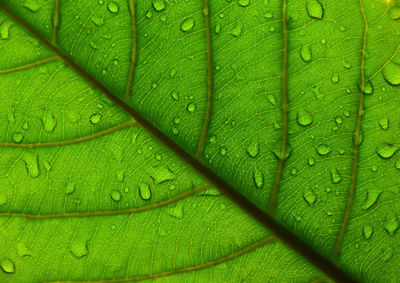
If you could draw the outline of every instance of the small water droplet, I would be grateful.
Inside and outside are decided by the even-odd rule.
[[[312,54],[310,46],[302,46],[300,50],[300,54],[301,58],[304,62],[308,62],[312,60]]]
[[[383,143],[379,145],[378,145],[376,149],[378,156],[384,159],[388,159],[392,157],[400,148],[400,146],[398,145],[394,145],[387,143]]]
[[[248,144],[247,148],[246,146],[246,151],[250,157],[255,158],[258,156],[259,152],[259,144],[255,142],[251,142],[253,143]]]
[[[179,96],[177,92],[175,91],[174,90],[171,94],[171,97],[176,101],[180,100],[179,99]]]
[[[359,87],[360,91],[366,95],[372,95],[374,91],[374,88],[371,82],[372,81],[369,81],[365,82],[365,84],[363,88],[362,85],[359,85]]]
[[[150,200],[152,193],[150,187],[147,183],[141,182],[139,182],[138,186],[139,192],[139,196],[140,194],[141,199],[146,200]]]
[[[268,93],[267,98],[270,104],[275,105],[273,106],[277,105],[277,101],[275,95],[271,94],[269,94]]]
[[[182,219],[184,216],[184,211],[183,206],[179,201],[178,203],[173,205],[169,206],[169,210],[168,211],[169,215],[173,217],[178,219]]]
[[[174,173],[169,169],[165,168],[161,168],[152,174],[152,177],[155,183],[156,184],[158,185],[165,182],[174,180],[176,177]]]
[[[342,64],[345,69],[350,69],[351,67],[351,63],[347,62],[348,61],[343,61],[343,63]]]
[[[317,195],[311,190],[306,190],[308,191],[305,191],[303,195],[303,199],[306,201],[309,206],[313,206],[317,199]]]
[[[7,258],[6,259],[2,259],[0,262],[0,266],[2,270],[6,273],[7,273],[11,274],[15,272],[15,265],[13,261]]]
[[[109,2],[107,6],[108,10],[112,13],[118,13],[119,9],[119,5],[116,3],[112,1],[110,2]]]
[[[297,112],[297,121],[300,126],[307,126],[311,125],[313,121],[313,117],[310,112],[309,112],[305,110],[301,110]]]
[[[221,156],[222,155],[226,155],[227,153],[227,147],[226,146],[222,146],[220,149]]]
[[[103,25],[104,21],[103,18],[101,18],[97,16],[93,16],[92,18],[91,16],[91,20],[96,26],[100,26]]]
[[[264,183],[264,179],[263,174],[260,170],[256,169],[255,171],[254,169],[253,176],[253,180],[257,188],[260,189],[263,187]]]
[[[331,151],[331,147],[329,145],[323,144],[321,144],[317,146],[317,153],[322,156],[328,155]]]
[[[111,192],[110,195],[111,199],[116,202],[119,202],[121,200],[122,196],[120,192],[115,190]]]
[[[88,250],[87,243],[84,241],[75,241],[71,244],[70,248],[70,251],[73,256],[78,259],[79,259],[87,255],[88,255],[89,251]]]
[[[323,18],[324,13],[324,9],[322,3],[321,3],[317,0],[308,0],[306,4],[306,8],[308,16],[315,19],[319,19]]]
[[[90,123],[94,125],[99,123],[101,121],[102,115],[98,113],[95,113],[91,115],[89,119]]]
[[[24,7],[30,11],[32,12],[36,12],[41,9],[41,4],[40,6],[38,2],[36,1],[38,0],[25,0],[23,4],[23,8]]]
[[[17,143],[21,143],[24,137],[25,136],[21,133],[19,132],[15,132],[17,133],[14,133],[12,137],[13,141],[13,142]]]
[[[0,206],[2,206],[6,204],[8,200],[8,198],[6,194],[2,193],[1,195],[0,193]]]
[[[386,130],[384,131],[388,130],[389,126],[389,119],[388,117],[384,117],[379,120],[379,124],[382,130]]]
[[[180,27],[181,31],[186,32],[190,31],[195,26],[195,22],[194,18],[189,18],[185,19],[181,24]]]
[[[292,175],[296,175],[297,173],[297,169],[296,168],[292,168],[291,171]]]
[[[372,226],[368,225],[364,226],[362,229],[363,236],[367,241],[370,237],[371,239],[372,233],[373,235],[373,230]]]
[[[3,22],[0,26],[0,38],[3,40],[9,39],[10,35],[10,28],[12,23],[10,22]]]
[[[48,133],[49,133],[53,132],[57,124],[56,118],[55,117],[52,111],[46,111],[42,121],[43,123],[44,130]]]
[[[400,170],[400,159],[398,159],[395,164],[395,168],[399,170]]]
[[[239,37],[241,35],[242,31],[242,24],[240,23],[238,23],[235,28],[231,31],[231,35],[235,37]]]
[[[152,0],[152,4],[154,9],[159,12],[164,10],[166,7],[166,5],[165,0]]]
[[[119,170],[121,171],[118,171],[116,175],[117,179],[118,182],[122,183],[124,181],[125,171],[123,170]]]
[[[172,70],[171,68],[170,74],[170,78],[174,78],[177,73],[177,71],[174,67]]]
[[[335,123],[339,125],[343,123],[343,118],[340,116],[336,116],[335,121]]]
[[[268,12],[264,14],[264,17],[268,19],[271,19],[273,16],[274,15],[270,12]]]
[[[386,82],[393,86],[395,86],[400,85],[400,64],[392,61],[388,63],[382,71],[383,76]]]
[[[312,166],[315,165],[315,161],[316,162],[314,158],[313,157],[309,157],[307,161],[308,165]]]
[[[379,197],[382,192],[383,191],[368,191],[367,194],[366,200],[362,207],[363,210],[367,210],[371,207],[378,201]]]
[[[149,19],[151,18],[153,14],[152,11],[148,10],[146,14],[146,18]]]
[[[331,77],[331,81],[336,84],[339,82],[339,75],[336,74]]]
[[[396,231],[397,231],[399,227],[399,223],[397,219],[395,218],[393,218],[385,223],[384,223],[383,227],[389,235],[394,235]]]
[[[331,179],[331,180],[333,184],[337,184],[341,182],[342,179],[338,171],[336,170],[338,169],[334,169],[330,171]]]
[[[191,114],[196,108],[196,104],[194,103],[190,103],[189,105],[188,103],[187,109]]]

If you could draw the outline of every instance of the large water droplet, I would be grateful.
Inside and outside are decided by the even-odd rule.
[[[5,22],[0,25],[0,38],[3,40],[5,40],[9,38],[10,36],[10,32],[11,22]]]
[[[159,12],[164,10],[166,7],[166,5],[165,0],[152,0],[152,4],[154,9]]]
[[[331,179],[331,180],[333,184],[337,184],[341,182],[341,180],[342,180],[340,175],[338,171],[336,170],[338,169],[334,169],[330,171]]]
[[[322,3],[321,3],[317,0],[308,0],[306,4],[306,6],[307,14],[312,18],[316,19],[320,19],[323,17],[324,13],[324,9]]]
[[[366,81],[364,87],[361,85],[359,85],[359,87],[360,91],[366,95],[372,95],[374,91],[374,88],[371,82],[372,81]]]
[[[389,126],[389,119],[388,117],[384,117],[379,120],[379,124],[382,130],[388,130]]]
[[[151,198],[152,194],[150,187],[147,183],[141,182],[139,182],[138,185],[139,193],[140,197],[144,200],[149,200]]]
[[[110,195],[111,199],[116,202],[119,202],[121,200],[122,196],[120,192],[115,190],[111,192]]]
[[[27,170],[28,175],[33,178],[39,177],[40,173],[38,159],[37,154],[30,151],[25,151],[22,157],[22,159],[25,163],[25,166]]]
[[[190,113],[194,112],[194,111],[196,108],[196,104],[194,103],[190,103],[189,105],[188,103],[187,109]]]
[[[322,156],[324,156],[328,155],[331,151],[331,147],[329,145],[323,144],[321,144],[317,146],[317,153]]]
[[[400,7],[395,6],[393,7],[392,7],[389,13],[391,18],[394,20],[396,20],[400,19]]]
[[[382,71],[383,76],[387,83],[394,86],[400,85],[400,64],[396,63],[392,61],[393,62],[388,63]]]
[[[241,35],[242,31],[242,24],[240,23],[238,23],[235,28],[231,31],[231,35],[235,37],[239,37]]]
[[[249,156],[254,158],[258,156],[259,152],[259,144],[255,142],[253,142],[249,144],[246,148],[246,152],[247,152]]]
[[[260,189],[263,187],[264,183],[264,179],[263,174],[260,170],[256,169],[255,169],[253,173],[253,180],[257,188]]]
[[[6,273],[7,273],[11,274],[15,272],[15,265],[13,261],[9,259],[5,258],[7,259],[2,259],[0,262],[0,266],[2,270]]]
[[[312,54],[310,46],[302,46],[300,50],[300,54],[301,58],[304,62],[308,62],[312,60]]]
[[[171,181],[175,179],[175,174],[168,169],[166,168],[161,168],[152,174],[152,177],[156,185],[163,183],[164,182]]]
[[[195,25],[195,21],[194,18],[187,18],[189,19],[185,19],[181,24],[180,27],[181,31],[186,32],[190,31]]]
[[[23,4],[23,8],[24,7],[30,11],[33,12],[38,12],[36,11],[40,10],[41,6],[37,1],[38,0],[25,0]]]
[[[317,199],[317,195],[311,190],[308,190],[304,192],[303,197],[305,201],[306,201],[309,206],[315,205],[313,204],[315,203]]]
[[[395,218],[393,218],[385,223],[384,223],[383,227],[389,235],[394,235],[396,231],[397,231],[399,227],[399,223],[397,219]]]
[[[383,191],[368,191],[367,194],[366,200],[362,207],[362,209],[367,210],[371,207],[378,201],[379,197],[382,192]]]
[[[42,121],[43,123],[44,130],[48,133],[49,133],[53,132],[57,124],[56,118],[55,117],[52,111],[46,111]]]
[[[297,112],[297,121],[299,125],[303,126],[307,126],[311,124],[312,124],[313,120],[313,116],[308,111],[304,110],[299,110],[301,111]]]
[[[107,5],[108,10],[112,13],[117,13],[119,10],[119,5],[116,3],[112,1]]]
[[[366,239],[372,238],[371,237],[373,233],[373,228],[369,225],[367,225],[362,228],[363,236]]]
[[[91,115],[89,119],[90,123],[96,125],[94,124],[98,124],[101,121],[102,115],[98,113],[95,113]]]
[[[376,149],[378,156],[384,159],[388,159],[392,157],[400,148],[400,146],[398,145],[394,145],[386,143],[381,143],[383,144],[378,145]]]
[[[84,241],[76,241],[71,244],[70,249],[71,254],[76,258],[79,259],[85,256],[89,253],[87,245],[88,244]]]

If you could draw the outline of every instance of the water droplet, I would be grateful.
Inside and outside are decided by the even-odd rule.
[[[99,123],[101,121],[102,115],[98,113],[95,113],[91,115],[89,119],[90,123],[94,125]]]
[[[351,67],[351,63],[347,62],[348,61],[343,61],[343,63],[342,64],[345,69],[350,69]]]
[[[25,166],[27,170],[28,175],[33,178],[39,177],[40,173],[38,161],[37,154],[30,151],[25,151],[22,157],[22,159],[25,163]]]
[[[175,91],[174,90],[171,94],[171,97],[176,101],[180,100],[179,99],[179,96],[177,92]]]
[[[388,159],[392,157],[400,148],[400,146],[398,145],[394,145],[386,143],[381,143],[383,144],[378,145],[376,149],[378,156],[384,159]]]
[[[120,192],[115,190],[111,192],[110,195],[111,199],[116,202],[119,202],[120,201],[122,196]]]
[[[125,180],[124,179],[125,171],[124,170],[120,170],[119,172],[118,170],[116,177],[117,177],[117,181],[121,183]]]
[[[399,170],[400,170],[400,159],[398,159],[395,164],[395,168]]]
[[[173,217],[178,219],[182,219],[184,216],[184,210],[182,205],[179,201],[178,203],[173,205],[169,206],[169,210],[168,211],[169,215]]]
[[[400,19],[400,7],[395,6],[393,7],[392,7],[389,13],[391,18],[394,20],[396,20]]]
[[[21,143],[24,137],[25,136],[21,133],[19,132],[15,132],[17,133],[14,133],[12,137],[13,141],[13,142],[17,143]]]
[[[152,194],[150,187],[147,183],[141,182],[140,181],[138,185],[139,193],[140,197],[144,200],[149,200],[151,198]]]
[[[297,112],[297,121],[300,126],[307,126],[311,124],[312,124],[313,120],[313,116],[308,111],[304,110],[301,110]]]
[[[386,251],[382,251],[382,258],[384,262],[386,262],[391,261],[389,260],[393,257],[394,253],[392,248],[387,249]]]
[[[240,6],[245,7],[249,5],[250,4],[250,0],[239,0],[238,3]]]
[[[165,0],[152,0],[152,4],[154,9],[159,12],[164,10],[166,7],[166,5]]]
[[[376,172],[378,168],[379,167],[375,165],[371,167],[371,171],[374,172]]]
[[[308,165],[313,166],[315,163],[316,162],[314,158],[313,157],[309,157],[307,161]]]
[[[53,132],[57,124],[57,123],[56,119],[52,111],[46,111],[44,117],[42,121],[43,123],[44,130],[48,133],[49,133]]]
[[[189,112],[193,112],[196,108],[196,104],[194,103],[190,103],[189,105],[188,103],[187,109]]]
[[[216,137],[217,136],[213,135],[209,138],[209,142],[211,143],[215,143],[216,141]]]
[[[397,231],[399,227],[399,223],[397,219],[396,218],[392,218],[392,219],[386,222],[383,226],[383,227],[387,232],[390,235],[394,235],[396,231]]]
[[[194,18],[187,18],[189,19],[185,19],[181,24],[180,27],[181,31],[186,32],[190,31],[195,25],[195,21]]]
[[[333,184],[337,184],[341,182],[342,179],[338,171],[336,170],[338,169],[334,169],[330,171],[331,179],[331,180]]]
[[[336,84],[337,83],[339,82],[339,75],[336,74],[331,77],[331,81]]]
[[[148,10],[146,14],[146,18],[149,19],[151,18],[153,14],[152,11]]]
[[[296,168],[292,168],[291,171],[292,175],[296,175],[297,173],[297,169]]]
[[[264,17],[268,19],[271,19],[273,16],[274,15],[270,12],[268,12],[264,14]]]
[[[371,237],[373,233],[373,228],[369,225],[367,225],[363,227],[362,230],[363,236],[366,240],[370,238],[371,238]]]
[[[260,189],[263,187],[264,181],[263,173],[260,170],[256,169],[255,171],[254,169],[253,176],[253,180],[257,188]]]
[[[215,27],[215,31],[217,34],[221,32],[221,24],[219,23],[217,23]]]
[[[13,261],[9,259],[2,259],[0,263],[0,266],[2,270],[6,273],[7,273],[11,274],[15,272],[15,265]]]
[[[167,17],[166,15],[161,15],[160,17],[160,21],[164,23],[166,21]]]
[[[6,194],[2,193],[1,195],[0,193],[0,206],[2,206],[6,204],[8,200],[8,198]]]
[[[305,201],[306,201],[309,206],[313,206],[317,199],[317,195],[311,190],[308,190],[304,192],[303,197]]]
[[[222,194],[219,190],[215,188],[210,188],[212,189],[209,189],[205,191],[200,194],[202,196],[211,196],[215,197],[217,196],[221,196]]]
[[[324,13],[324,9],[322,3],[321,3],[317,0],[308,0],[306,4],[306,8],[308,16],[315,19],[320,19],[323,17]]]
[[[235,28],[231,31],[231,35],[235,37],[239,37],[241,35],[242,29],[242,24],[240,23],[238,23]]]
[[[273,106],[277,105],[277,101],[275,95],[271,94],[269,94],[268,93],[267,98],[270,104],[275,105]]]
[[[23,8],[24,7],[30,11],[33,12],[37,12],[39,9],[40,11],[41,5],[38,4],[37,0],[25,0],[23,4]]]
[[[20,257],[24,257],[32,255],[31,254],[25,243],[20,241],[16,245],[16,249],[17,253]]]
[[[374,89],[372,83],[370,81],[366,81],[368,82],[365,82],[365,84],[363,88],[361,84],[359,87],[360,91],[366,95],[372,95],[374,91]]]
[[[371,207],[378,201],[379,197],[382,192],[383,191],[368,191],[367,194],[366,200],[362,207],[363,210],[367,210]]]
[[[177,71],[174,67],[172,70],[171,68],[170,74],[170,78],[174,78],[177,73]]]
[[[382,72],[383,76],[387,83],[388,83],[393,86],[395,86],[400,85],[400,64],[399,64],[392,61],[386,65]]]
[[[107,5],[108,10],[112,13],[117,13],[119,10],[119,5],[116,3],[112,1]]]
[[[28,130],[29,126],[29,121],[26,120],[26,122],[25,120],[22,126],[22,129],[27,130]]]
[[[246,151],[250,157],[256,158],[258,156],[259,152],[259,144],[255,142],[250,143],[246,148]]]
[[[165,182],[174,180],[176,178],[174,173],[170,170],[166,168],[161,168],[152,174],[152,177],[154,181],[157,185],[162,183]]]
[[[0,25],[0,38],[3,40],[5,40],[9,38],[10,36],[10,32],[11,22],[5,22]]]
[[[79,259],[85,256],[89,253],[87,245],[88,244],[84,241],[76,241],[71,244],[70,249],[71,254],[76,258]]]
[[[98,16],[93,16],[92,18],[91,16],[91,20],[96,26],[100,26],[103,25],[104,21],[103,18],[97,17]]]
[[[321,144],[317,146],[317,153],[322,156],[328,155],[331,151],[331,147],[329,145],[323,144]]]
[[[336,124],[340,125],[341,124],[343,123],[343,118],[341,116],[337,116],[335,119]]]
[[[382,130],[387,130],[389,127],[389,119],[388,117],[384,117],[379,120],[379,124]]]
[[[312,54],[310,46],[302,46],[300,50],[300,54],[301,58],[304,62],[308,62],[312,60]]]

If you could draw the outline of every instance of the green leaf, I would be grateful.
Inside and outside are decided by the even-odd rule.
[[[399,0],[359,1],[215,1],[58,1],[31,0],[22,2],[1,0],[19,19],[16,23],[3,14],[1,20],[0,94],[6,106],[1,108],[0,128],[2,132],[1,177],[6,197],[2,198],[5,223],[1,232],[10,239],[1,266],[6,272],[15,264],[15,276],[32,280],[93,280],[130,278],[205,265],[203,270],[189,273],[193,280],[214,280],[297,281],[320,280],[321,275],[281,244],[272,252],[265,246],[255,249],[243,263],[232,259],[225,272],[205,264],[236,255],[243,246],[251,247],[271,235],[220,195],[216,198],[232,206],[232,218],[216,207],[215,191],[204,194],[200,192],[166,207],[147,208],[168,202],[207,183],[187,166],[192,165],[209,180],[224,180],[259,208],[273,216],[317,251],[360,281],[371,282],[393,280],[398,274],[400,160],[399,123],[400,24],[398,14]],[[20,237],[25,230],[31,243],[44,258],[31,257],[34,271],[22,268],[10,254],[19,248],[10,248]],[[197,158],[185,164],[160,144],[152,140],[147,130],[169,147],[172,139],[182,148],[171,148],[185,158],[184,150]],[[51,51],[42,46],[40,35],[29,36],[19,25],[27,25],[47,39]],[[104,224],[113,221],[125,224],[117,238]],[[247,243],[231,247],[235,241],[224,235],[226,229]],[[163,233],[156,226],[174,228],[170,239],[160,240]],[[275,262],[276,269],[262,268],[258,260]],[[118,106],[135,118],[144,129],[140,129]],[[168,280],[186,280],[188,275],[176,274]],[[23,214],[41,216],[21,223]],[[203,161],[212,171],[199,170]],[[116,211],[117,215],[101,216],[105,211]],[[230,219],[233,228],[224,227],[226,219]],[[46,240],[45,230],[53,236],[53,241]],[[170,182],[178,189],[171,191],[166,187]],[[132,213],[140,207],[146,207],[146,212]],[[125,196],[124,187],[135,193]],[[196,206],[188,203],[205,199]],[[79,271],[77,265],[88,267]],[[117,104],[105,98],[101,91]],[[144,116],[151,124],[139,118]]]

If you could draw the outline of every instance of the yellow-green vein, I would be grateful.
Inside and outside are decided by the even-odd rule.
[[[205,184],[185,192],[167,200],[159,202],[154,204],[141,207],[121,210],[104,211],[84,212],[74,212],[54,214],[47,214],[37,215],[25,213],[13,212],[0,212],[0,217],[21,217],[29,219],[50,219],[59,218],[82,217],[109,216],[116,215],[131,214],[145,211],[165,206],[177,201],[185,198],[201,191],[211,188],[212,186],[208,184]]]
[[[0,147],[26,148],[36,148],[45,147],[62,146],[74,144],[84,142],[113,133],[122,129],[136,125],[136,121],[131,121],[124,123],[90,135],[70,140],[54,142],[40,143],[21,144],[13,143],[0,143]]]
[[[136,10],[134,0],[128,0],[128,5],[130,8],[131,17],[132,33],[132,43],[130,71],[129,72],[125,95],[125,99],[128,103],[129,102],[132,85],[133,81],[136,64],[137,58],[137,33],[136,14]]]
[[[278,171],[276,175],[275,181],[271,192],[271,196],[269,202],[268,211],[272,216],[274,213],[275,205],[282,177],[285,164],[286,155],[288,143],[288,88],[287,84],[288,74],[288,40],[287,17],[286,13],[287,5],[287,0],[282,0],[282,18],[283,40],[283,52],[282,75],[282,104],[283,126],[281,153],[279,160]]]
[[[6,74],[18,71],[27,69],[44,64],[54,61],[58,60],[59,59],[58,56],[54,56],[47,58],[30,63],[25,65],[8,69],[0,70],[0,75],[2,74]]]
[[[204,0],[204,13],[205,23],[206,43],[207,51],[206,49],[207,57],[207,106],[201,134],[198,146],[197,153],[198,158],[202,160],[202,155],[209,125],[211,116],[212,101],[213,83],[212,64],[211,43],[210,24],[209,9],[209,5],[208,0]]]
[[[359,95],[359,102],[358,106],[356,126],[354,134],[353,145],[353,161],[351,177],[351,181],[347,204],[345,210],[344,217],[337,239],[334,249],[332,257],[333,260],[336,261],[338,256],[343,238],[348,225],[355,191],[357,176],[358,167],[359,151],[359,143],[361,127],[361,123],[363,114],[363,110],[364,90],[366,84],[365,75],[365,59],[367,38],[368,28],[368,24],[367,20],[363,6],[363,0],[359,0],[360,4],[360,8],[364,24],[361,58],[360,74],[361,78],[361,83]]]
[[[276,242],[276,237],[270,236],[254,243],[236,252],[224,257],[205,263],[178,269],[158,273],[142,275],[121,279],[100,280],[82,281],[55,281],[58,282],[89,282],[93,283],[102,282],[114,282],[112,283],[121,282],[136,281],[140,280],[153,279],[158,278],[165,277],[181,273],[190,272],[214,266],[236,258],[252,251],[269,243]]]

